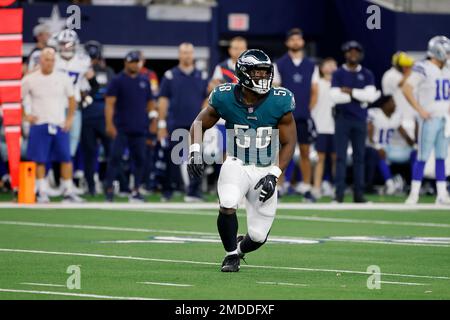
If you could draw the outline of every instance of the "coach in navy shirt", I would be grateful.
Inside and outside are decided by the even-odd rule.
[[[297,108],[293,111],[296,122],[297,132],[297,137],[300,148],[301,159],[300,160],[300,167],[304,183],[300,183],[297,191],[303,195],[305,200],[310,202],[315,200],[311,193],[311,165],[309,157],[310,145],[313,141],[315,136],[314,124],[311,117],[310,108],[317,102],[317,85],[319,78],[319,74],[318,69],[312,60],[304,56],[304,46],[305,44],[301,29],[295,28],[288,32],[286,40],[286,45],[289,51],[275,62],[274,82],[274,86],[280,85],[292,91],[294,94]]]
[[[111,82],[108,87],[106,95],[106,106],[105,110],[106,128],[107,133],[113,140],[111,148],[107,172],[106,196],[108,201],[113,201],[113,193],[112,184],[120,164],[125,148],[128,147],[133,167],[134,183],[134,187],[130,198],[130,202],[143,202],[143,199],[138,190],[141,182],[145,158],[146,137],[149,130],[149,123],[148,114],[155,109],[154,100],[148,78],[144,75],[139,74],[139,67],[140,55],[138,51],[133,51],[128,53],[125,59],[125,69],[115,77]]]
[[[158,102],[159,117],[158,124],[158,138],[161,143],[169,142],[168,135],[172,133],[175,129],[186,129],[186,139],[192,123],[198,114],[207,96],[207,73],[196,69],[194,65],[194,46],[190,43],[182,43],[179,47],[179,65],[165,72],[161,84]],[[167,178],[163,186],[163,199],[171,198],[172,192],[172,183],[179,174],[179,169],[168,156],[167,161]],[[200,187],[200,179],[191,179],[187,191],[186,201],[197,201],[201,200]],[[171,142],[169,146],[168,155],[176,142]]]
[[[367,106],[378,98],[379,94],[374,84],[374,77],[371,71],[361,66],[360,63],[364,54],[362,46],[357,41],[349,41],[343,45],[342,49],[345,55],[345,64],[339,68],[333,75],[332,80],[331,96],[336,105],[335,114],[335,133],[337,158],[336,171],[336,202],[343,202],[345,188],[347,151],[349,140],[352,144],[353,158],[354,202],[366,202],[364,195],[364,159],[365,145],[367,133]]]

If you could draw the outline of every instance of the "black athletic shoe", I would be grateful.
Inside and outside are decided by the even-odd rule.
[[[354,203],[368,203],[369,201],[363,196],[355,196],[354,199]]]
[[[221,269],[222,272],[238,272],[240,268],[240,260],[239,255],[235,254],[226,256],[223,261]]]

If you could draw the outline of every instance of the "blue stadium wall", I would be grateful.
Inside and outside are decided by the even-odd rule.
[[[81,6],[82,18],[82,27],[79,32],[82,40],[96,39],[105,44],[137,46],[175,46],[184,41],[189,41],[198,46],[209,48],[210,66],[221,60],[218,48],[218,40],[238,35],[254,38],[270,37],[278,40],[281,51],[285,32],[292,27],[301,27],[304,31],[306,39],[315,43],[316,52],[319,57],[331,56],[342,58],[340,47],[343,41],[353,39],[360,41],[366,49],[366,56],[364,64],[373,70],[378,80],[389,66],[392,53],[397,50],[424,51],[429,38],[437,34],[449,35],[450,15],[440,14],[408,14],[395,12],[381,8],[381,30],[368,30],[366,26],[367,14],[366,9],[372,3],[362,0],[218,0],[218,5],[211,8],[211,21],[165,21],[148,19],[146,7],[88,6]],[[40,17],[49,17],[53,4],[24,4],[24,43],[32,43],[32,27],[38,23]],[[247,13],[250,18],[249,31],[237,33],[228,30],[228,17],[229,13]],[[61,14],[65,15],[67,4],[58,4]]]

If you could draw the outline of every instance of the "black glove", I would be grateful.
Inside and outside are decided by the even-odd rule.
[[[264,202],[271,198],[274,194],[277,183],[278,178],[274,175],[273,174],[269,174],[262,178],[261,178],[254,188],[255,190],[262,186],[262,187],[259,198],[260,201]]]
[[[188,173],[191,178],[199,178],[203,175],[204,167],[204,166],[201,153],[197,151],[194,151],[190,153],[187,168]]]

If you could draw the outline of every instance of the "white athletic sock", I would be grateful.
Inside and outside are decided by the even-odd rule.
[[[447,187],[447,182],[445,181],[438,181],[436,182],[437,194],[438,198],[445,198],[448,196]]]
[[[239,255],[243,254],[242,249],[241,251],[240,244],[241,244],[239,241],[237,248],[237,252]]]
[[[66,180],[62,180],[63,192],[64,195],[68,195],[72,194],[72,188],[73,184],[72,179],[68,179]]]
[[[36,191],[41,194],[44,194],[45,192],[45,182],[46,182],[44,178],[40,179],[36,179]]]
[[[231,252],[227,252],[226,254],[227,256],[232,255],[238,254],[238,250],[237,249]]]
[[[411,188],[410,195],[420,196],[419,195],[420,191],[422,182],[417,180],[413,180],[411,184]]]

